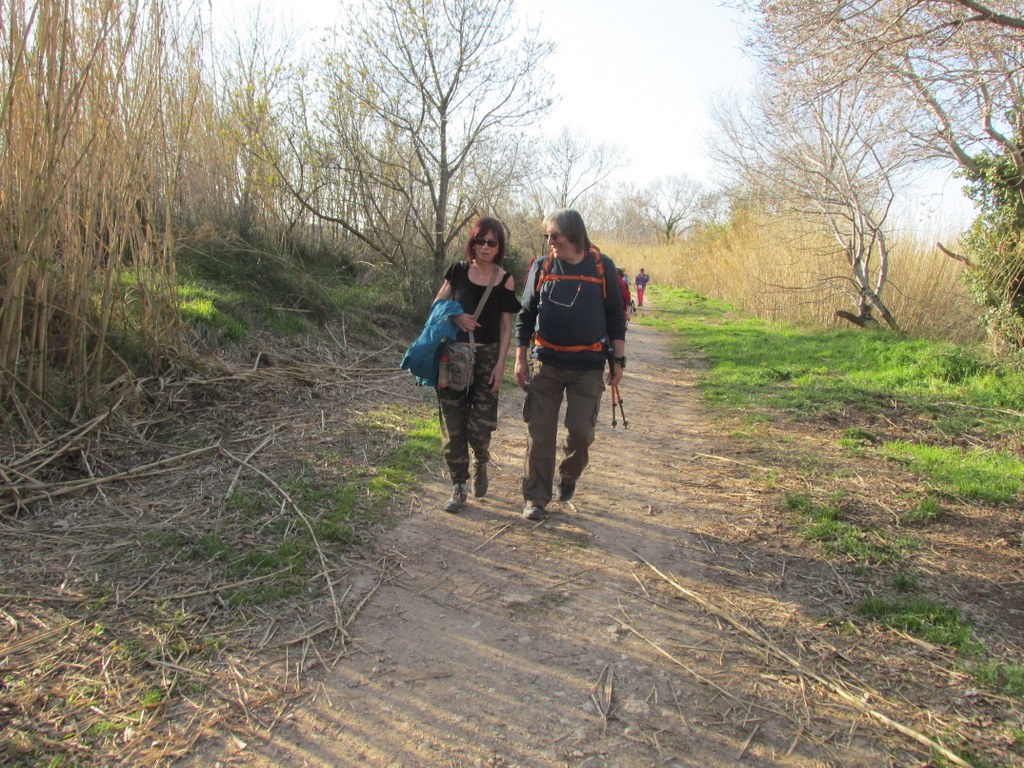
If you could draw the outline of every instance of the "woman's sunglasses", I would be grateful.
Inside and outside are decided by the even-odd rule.
[[[499,246],[499,242],[495,240],[478,237],[473,239],[473,244],[477,246],[482,246],[486,245],[488,247],[494,248]]]

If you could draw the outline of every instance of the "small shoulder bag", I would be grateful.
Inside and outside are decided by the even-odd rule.
[[[446,388],[455,391],[466,391],[472,385],[475,362],[475,353],[476,345],[473,331],[469,331],[469,342],[448,342],[442,347],[439,369],[438,384],[439,388]],[[473,315],[474,320],[478,319],[497,279],[500,268],[496,264],[489,282],[479,302]]]

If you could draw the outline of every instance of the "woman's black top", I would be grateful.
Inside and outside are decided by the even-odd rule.
[[[513,290],[506,289],[505,284],[508,280],[508,273],[503,273],[492,289],[491,293],[478,318],[480,325],[474,332],[474,341],[478,343],[496,343],[500,341],[501,325],[501,317],[503,313],[517,313],[521,306]],[[486,285],[478,285],[469,279],[469,262],[461,261],[450,266],[445,275],[445,279],[452,286],[452,299],[460,303],[466,314],[473,314],[486,289]],[[456,341],[468,341],[468,333],[459,331]]]

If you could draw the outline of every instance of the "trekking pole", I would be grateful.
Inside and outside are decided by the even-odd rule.
[[[628,423],[626,419],[622,403],[622,399],[617,384],[610,384],[611,401],[612,409],[612,425],[614,429],[617,425],[616,412],[617,407],[622,418],[623,429],[628,428]],[[614,376],[614,364],[613,351],[608,348],[607,353],[610,376]]]
[[[621,416],[623,428],[628,429],[628,422],[624,412],[623,401],[618,385],[614,385],[611,387],[612,399],[612,423],[613,429],[616,425],[616,418],[615,409],[617,407]]]
[[[618,390],[618,384],[608,384],[608,387],[611,391],[611,428],[614,429],[617,422],[615,420],[615,407],[623,418],[623,429],[628,429],[630,425],[626,418],[626,411],[623,410],[623,397]],[[614,353],[609,346],[605,353],[608,359],[608,382],[615,374],[615,362]]]
[[[616,415],[617,395],[617,385],[609,384],[609,388],[611,400],[611,416],[612,414],[611,424],[614,429],[617,425]],[[613,351],[609,347],[606,351],[606,356],[608,364],[609,376],[609,383],[614,375]]]

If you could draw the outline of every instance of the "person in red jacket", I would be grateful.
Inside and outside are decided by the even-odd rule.
[[[622,296],[623,309],[628,324],[631,315],[632,297],[628,282],[625,277],[624,269],[618,268],[616,269],[620,286],[620,292]]]

